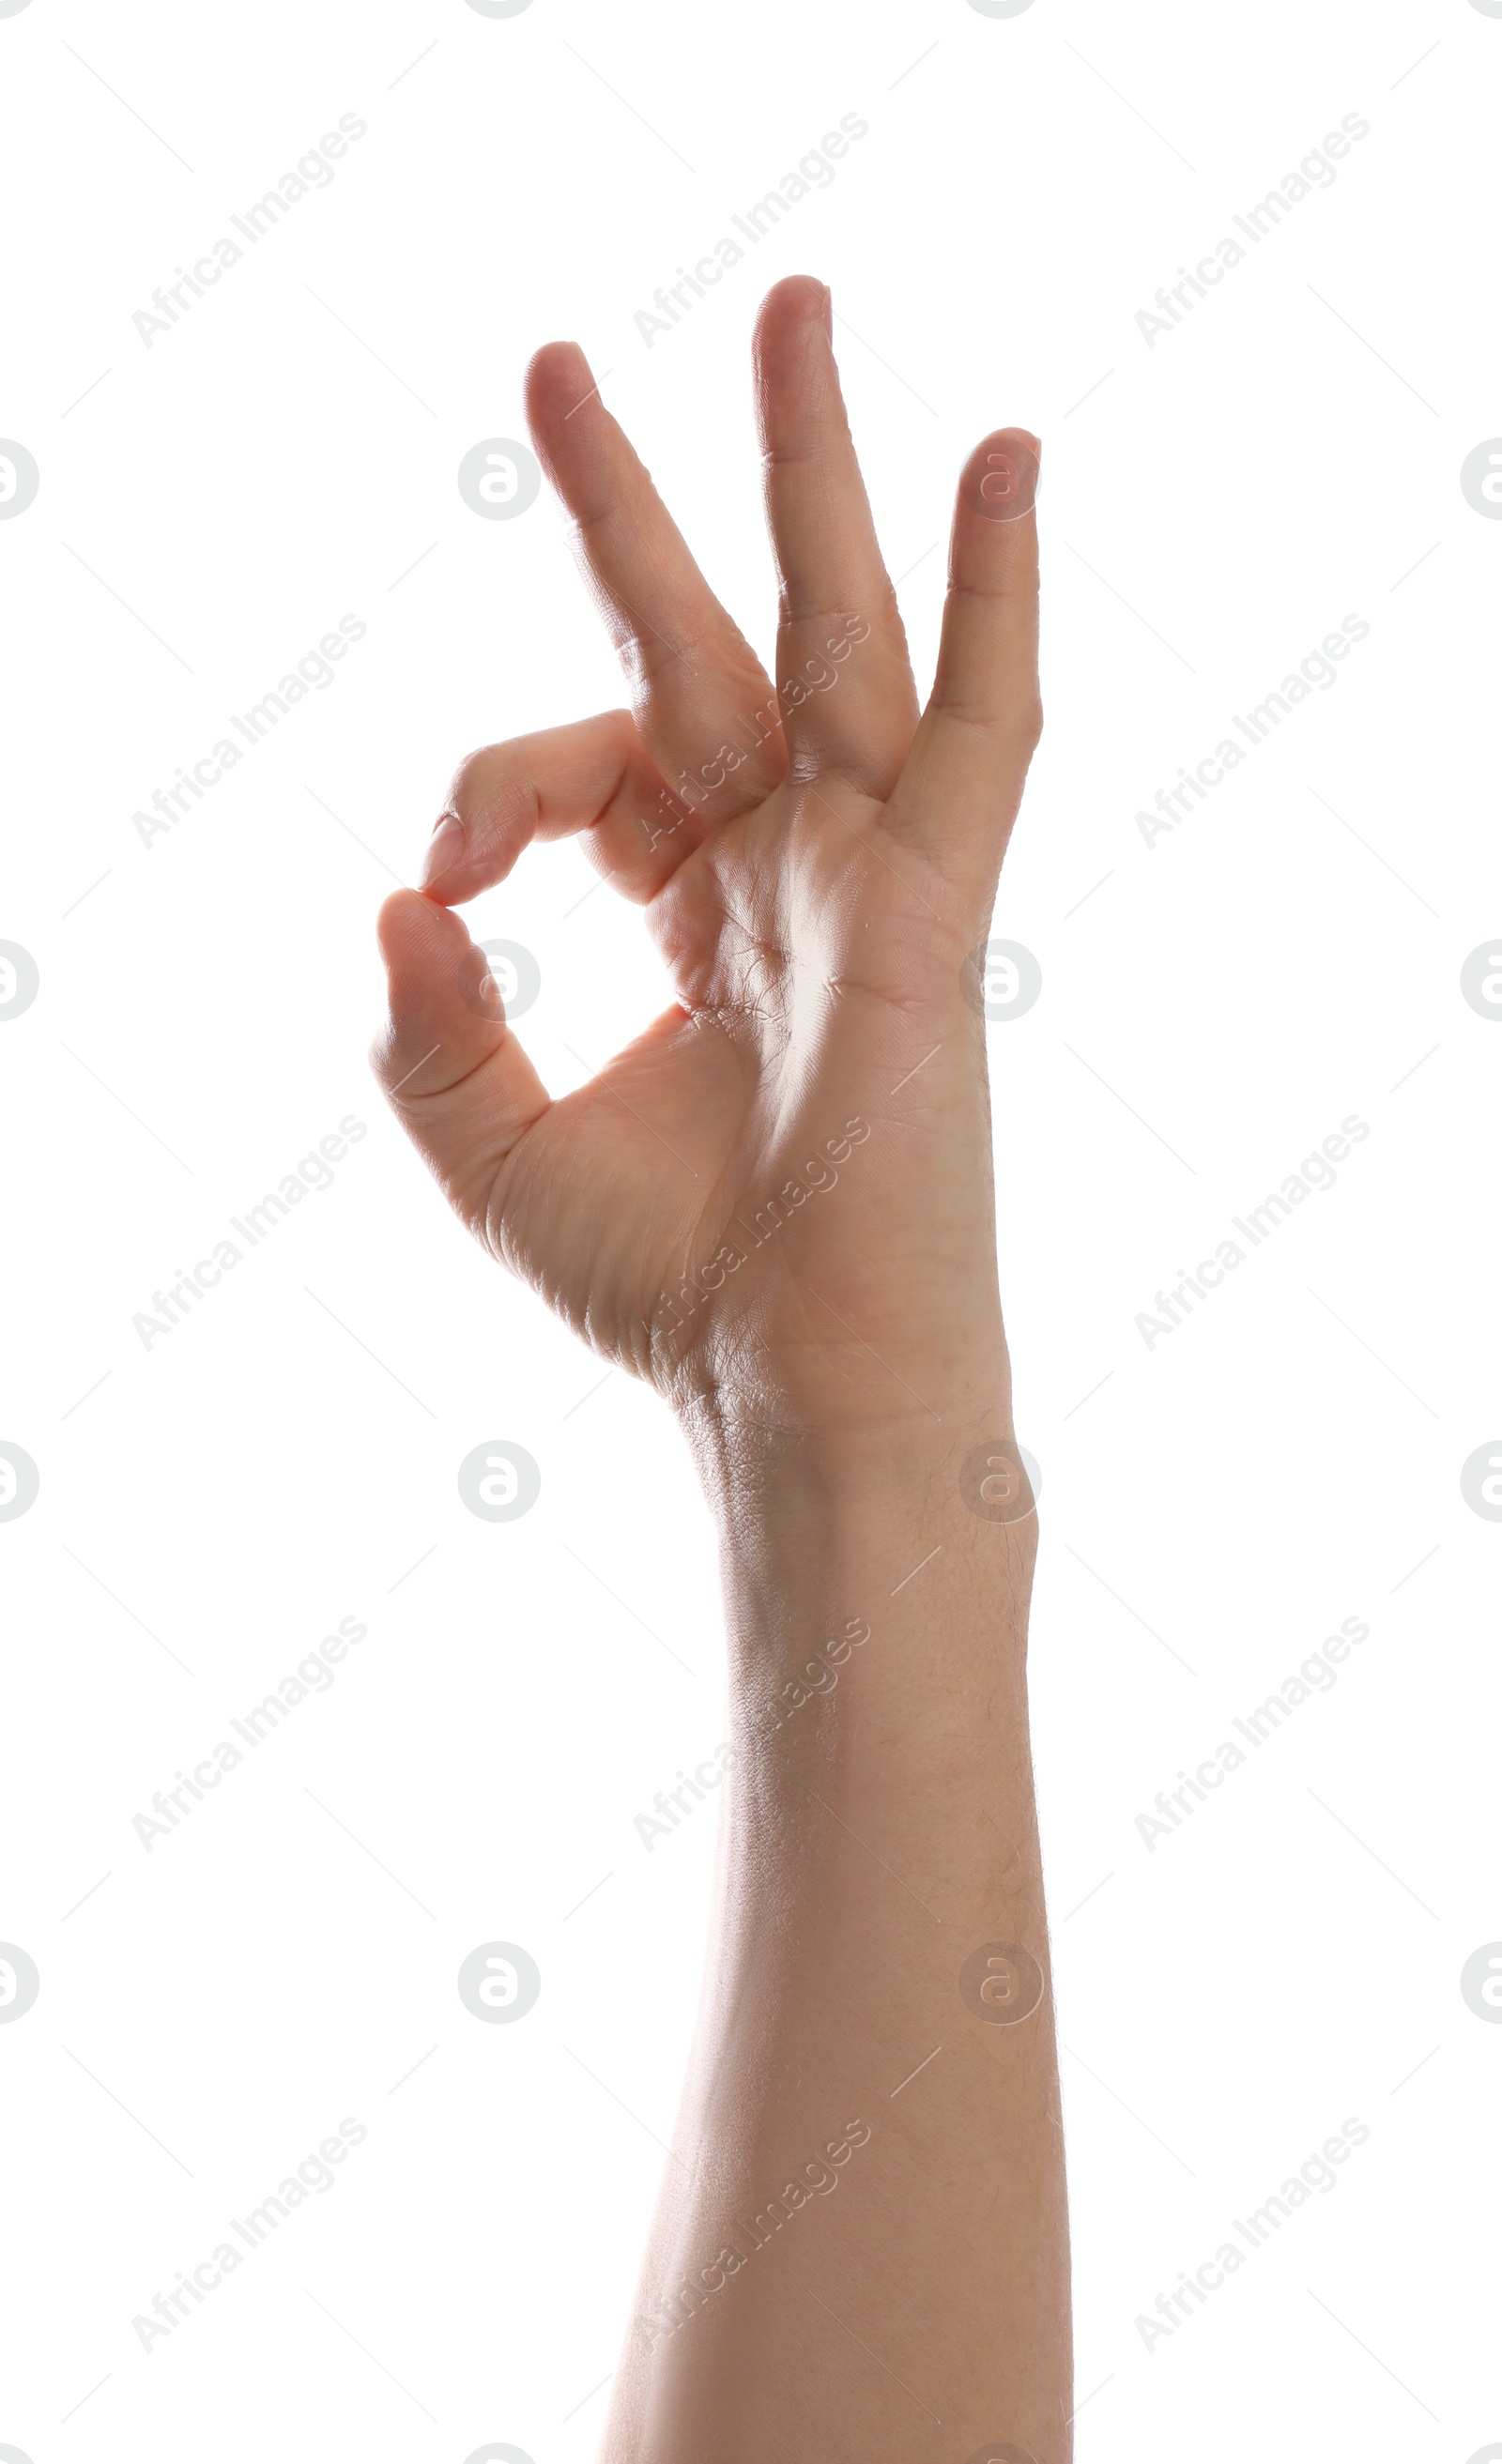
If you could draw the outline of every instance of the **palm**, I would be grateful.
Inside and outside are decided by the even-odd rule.
[[[820,1377],[842,1344],[852,1275],[878,1256],[872,1242],[872,1180],[894,1158],[863,1153],[893,1113],[914,1119],[915,1106],[888,1092],[926,1050],[910,1015],[918,975],[931,972],[933,1009],[950,1008],[965,946],[928,914],[929,935],[913,929],[923,898],[863,852],[882,829],[880,810],[833,782],[797,797],[784,788],[690,855],[648,911],[682,1003],[575,1095],[549,1107],[501,1165],[489,1194],[487,1220],[495,1244],[607,1353],[663,1378],[696,1371],[708,1347],[733,1342],[774,1352],[782,1387],[789,1383],[789,1353],[803,1353]],[[889,1211],[880,1246],[884,1282],[895,1241]],[[826,918],[839,891],[846,892],[833,949]]]
[[[983,1048],[965,961],[983,935],[998,867],[1036,731],[1030,517],[997,519],[984,492],[988,471],[1027,477],[1026,441],[974,458],[973,504],[956,517],[956,581],[936,693],[921,723],[893,596],[876,552],[822,323],[808,319],[809,285],[787,282],[768,300],[759,339],[770,509],[785,587],[776,693],[703,583],[630,449],[563,345],[535,363],[531,406],[540,448],[580,525],[594,582],[638,687],[636,720],[622,712],[472,757],[456,778],[449,831],[430,864],[428,900],[402,892],[383,913],[393,1018],[377,1065],[460,1213],[602,1353],[675,1393],[700,1390],[726,1371],[819,1412],[924,1409],[920,1381],[960,1292],[994,1314],[994,1247],[976,1154],[987,1138]],[[583,830],[596,861],[641,904],[672,975],[677,1004],[576,1093],[551,1103],[497,1010],[475,996],[482,964],[448,906],[504,875],[528,839]],[[734,767],[703,749],[745,744],[747,713],[770,707],[781,718]]]

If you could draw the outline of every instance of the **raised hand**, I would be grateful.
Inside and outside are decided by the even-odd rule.
[[[532,363],[527,403],[538,452],[576,524],[579,551],[630,682],[632,707],[485,749],[462,762],[431,845],[421,891],[398,891],[379,918],[391,1009],[374,1062],[392,1103],[465,1222],[604,1355],[645,1375],[682,1409],[709,1403],[760,1425],[851,1434],[992,1406],[1007,1391],[995,1267],[988,1109],[977,959],[1040,719],[1036,676],[1036,439],[1004,429],[977,446],[961,474],[938,674],[920,717],[895,594],[878,549],[835,375],[827,290],[800,276],[779,283],[762,305],[754,350],[766,505],[781,580],[775,686],[708,585],[574,345],[549,344]],[[483,960],[453,909],[506,876],[530,842],[572,834],[646,917],[674,979],[676,1002],[589,1084],[554,1102],[508,1025]]]

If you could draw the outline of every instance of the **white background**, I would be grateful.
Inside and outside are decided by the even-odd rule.
[[[1501,530],[1462,497],[1461,461],[1502,425],[1494,296],[1502,25],[1464,0],[1281,0],[1255,11],[1044,0],[1004,22],[967,6],[632,11],[550,0],[498,22],[455,0],[223,10],[37,0],[0,25],[5,248],[1,429],[36,457],[37,500],[0,529],[9,850],[0,934],[35,956],[39,997],[3,1025],[10,1331],[0,1432],[40,1466],[38,1502],[0,1529],[6,1586],[0,1932],[38,1963],[37,2004],[0,2035],[5,2115],[1,2437],[32,2459],[464,2458],[493,2440],[558,2464],[592,2455],[678,2084],[698,1975],[714,1811],[646,1850],[634,1817],[723,1736],[720,1633],[709,1525],[664,1409],[589,1356],[467,1243],[375,1097],[364,1055],[381,1006],[372,912],[416,867],[453,761],[471,746],[618,703],[622,688],[547,495],[518,520],[477,519],[454,481],[476,440],[521,434],[521,371],[541,340],[577,337],[721,594],[766,655],[774,603],[759,504],[746,346],[760,293],[790,270],[828,278],[851,417],[923,682],[932,669],[954,473],[989,426],[1021,420],[1045,436],[1045,739],[1007,864],[997,925],[1042,961],[1037,1007],[991,1032],[1003,1270],[1022,1437],[1043,1466],[1043,1547],[1031,1661],[1072,2183],[1081,2457],[1467,2459],[1502,2437],[1495,2359],[1496,2101],[1502,2037],[1461,2000],[1462,1961],[1502,1932],[1496,1788],[1498,1528],[1463,1503],[1460,1463],[1499,1431],[1494,1117],[1502,1029],[1461,1000],[1461,963],[1502,921],[1492,769]],[[566,847],[536,852],[473,918],[536,952],[544,985],[524,1035],[557,1091],[653,1015],[667,996],[642,925]],[[368,2132],[322,2193],[146,2353],[130,2323],[349,2115]],[[346,1616],[369,1637],[273,1737],[148,1852],[131,1821]],[[1371,2138],[1246,2268],[1150,2352],[1133,2322],[1351,2116]],[[321,690],[149,847],[131,820],[347,612],[368,628]],[[1371,1638],[1214,1798],[1149,1851],[1136,1820],[1348,1617]],[[1148,1350],[1136,1316],[1354,1112],[1369,1137],[1190,1320]],[[850,112],[870,124],[837,172],[650,349],[633,316]],[[348,1113],[368,1126],[334,1177],[149,1350],[131,1320]],[[348,112],[367,122],[336,172],[148,349],[131,318]],[[1350,613],[1369,636],[1193,816],[1148,846],[1135,819]],[[1370,134],[1212,294],[1149,347],[1137,314],[1353,112]],[[544,1986],[523,2024],[480,2027],[454,1991],[461,1957],[493,1938],[528,1947]],[[466,1512],[455,1466],[492,1438],[537,1458],[541,1502],[510,1526]]]

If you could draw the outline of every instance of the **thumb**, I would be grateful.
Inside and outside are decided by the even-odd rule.
[[[408,889],[388,897],[378,916],[377,935],[387,972],[389,1017],[370,1052],[374,1076],[460,1217],[480,1239],[487,1240],[488,1204],[497,1176],[519,1140],[549,1108],[551,1099],[505,1019],[502,1001],[485,958],[456,913]]]

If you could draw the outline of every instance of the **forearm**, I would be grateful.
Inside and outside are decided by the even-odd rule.
[[[607,2464],[702,2464],[901,2453],[959,2464],[990,2440],[1055,2464],[1068,2456],[1069,2352],[1063,2170],[1049,1997],[1043,1907],[1027,1727],[1024,1646],[1036,1516],[991,1520],[965,1504],[960,1477],[989,1427],[967,1417],[962,1429],[937,1420],[830,1459],[815,1441],[771,1447],[710,1421],[696,1429],[701,1469],[721,1528],[737,1752],[724,1802],[715,1928],[697,2041],[611,2415]]]

